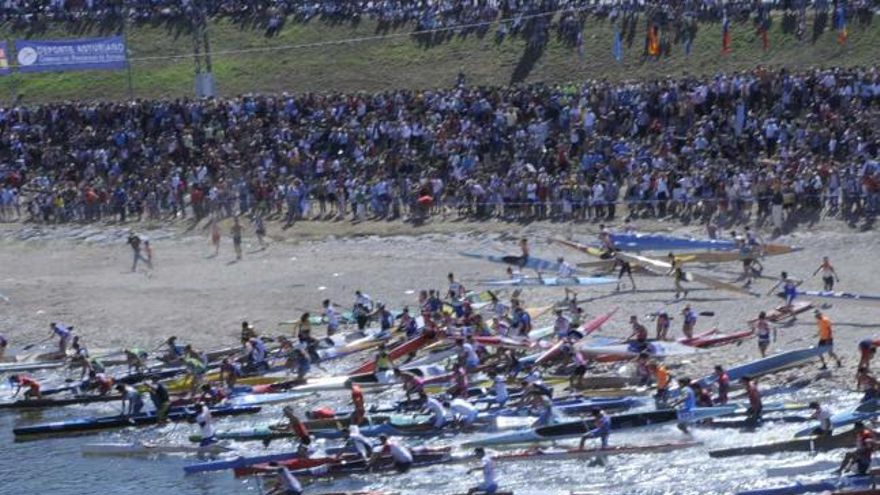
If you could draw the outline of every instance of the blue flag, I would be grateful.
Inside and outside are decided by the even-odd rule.
[[[619,29],[615,27],[614,35],[614,39],[612,52],[614,57],[616,61],[620,62],[623,58],[623,51],[621,35]]]

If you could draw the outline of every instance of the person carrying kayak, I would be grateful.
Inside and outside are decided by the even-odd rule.
[[[292,373],[295,372],[298,381],[305,382],[307,376],[311,369],[311,360],[307,351],[300,346],[295,347],[288,339],[283,337],[279,339],[280,345],[280,355],[285,358],[284,367]]]
[[[443,404],[437,399],[426,394],[423,391],[420,395],[420,400],[423,404],[423,408],[427,413],[431,415],[431,423],[435,429],[441,429],[447,424],[447,411]]]
[[[166,422],[169,409],[171,405],[170,394],[165,386],[159,379],[154,377],[148,387],[150,398],[156,410],[156,416],[160,423]]]
[[[187,380],[190,386],[190,395],[195,396],[197,392],[202,385],[204,380],[204,376],[208,368],[202,361],[194,357],[187,356],[183,358],[183,364],[186,369]]]
[[[833,352],[833,340],[832,325],[830,319],[819,310],[815,310],[814,313],[817,323],[818,335],[819,340],[816,347],[821,347],[828,348],[828,352],[829,356],[835,359],[839,369],[842,365],[841,359]],[[825,360],[824,355],[819,355],[822,365],[821,369],[827,369],[827,365]]]
[[[617,283],[615,291],[618,292],[621,290],[621,282],[625,274],[628,277],[631,285],[631,291],[634,292],[637,290],[632,271],[632,266],[630,262],[622,259],[615,254],[613,256],[614,264],[611,271],[618,270]]]
[[[860,341],[858,345],[860,356],[860,360],[858,366],[860,368],[870,369],[870,364],[876,353],[878,343],[880,343],[880,340],[867,338]]]
[[[241,377],[243,373],[241,364],[231,358],[227,357],[222,360],[219,370],[219,381],[225,384],[227,388],[231,389],[235,386],[237,379]]]
[[[74,327],[67,327],[58,323],[52,322],[50,325],[50,335],[59,337],[59,354],[63,356],[66,355],[67,349],[73,338],[73,333]]]
[[[688,282],[687,275],[683,268],[682,261],[674,256],[674,254],[670,252],[667,257],[670,267],[666,274],[668,276],[672,276],[674,279],[675,295],[675,299],[679,299],[683,293],[683,298],[687,298],[689,291],[682,286],[682,282]]]
[[[862,403],[877,399],[880,399],[880,383],[870,372],[867,368],[859,367],[856,376],[857,386],[857,390],[865,392],[861,401]]]
[[[160,359],[167,364],[180,364],[185,356],[185,347],[177,344],[177,336],[171,336],[166,341],[166,352]]]
[[[857,475],[866,475],[870,469],[872,462],[872,454],[880,445],[877,440],[877,434],[869,428],[861,421],[857,421],[854,425],[854,430],[856,433],[856,446],[855,450],[846,454],[841,465],[837,471],[837,474],[841,474],[847,470],[855,463]]]
[[[379,463],[382,456],[390,456],[397,472],[402,473],[408,472],[413,464],[413,456],[410,450],[389,438],[388,436],[383,434],[379,436],[380,445],[379,448],[374,450],[368,464],[371,467]]]
[[[718,391],[718,399],[714,402],[718,405],[726,405],[728,401],[728,396],[730,385],[730,377],[721,365],[716,365],[714,369],[714,375],[716,379]]]
[[[221,387],[208,383],[203,383],[200,388],[199,402],[204,402],[210,406],[214,406],[221,403],[227,398],[227,394]]]
[[[393,361],[388,352],[386,345],[384,343],[380,345],[374,360],[374,374],[377,380],[381,383],[387,383],[391,378],[391,373],[395,366]]]
[[[809,407],[813,412],[810,417],[812,419],[818,420],[820,424],[813,431],[814,436],[826,437],[830,437],[832,434],[833,425],[831,420],[832,412],[827,407],[823,406],[817,401],[809,402]]]
[[[129,349],[123,349],[128,370],[128,373],[132,373],[132,371],[139,372],[146,368],[146,362],[148,355],[146,352],[136,348]]]
[[[394,371],[395,378],[403,385],[403,390],[406,395],[405,401],[408,403],[412,401],[413,394],[417,397],[424,391],[424,379],[411,372],[395,368]]]
[[[586,434],[581,437],[579,445],[579,450],[584,450],[585,444],[588,439],[597,438],[601,439],[601,448],[606,449],[609,445],[609,439],[611,431],[611,418],[602,410],[598,408],[594,408],[591,412],[592,416],[592,423],[584,422],[586,428],[591,428]]]
[[[478,414],[478,410],[473,404],[462,398],[453,398],[450,402],[444,403],[444,407],[449,410],[456,424],[460,428],[468,428],[473,425],[477,418]]]
[[[213,418],[208,404],[200,401],[196,405],[198,413],[195,419],[200,428],[200,438],[199,447],[206,447],[215,443],[217,443],[216,432],[213,422]]]
[[[646,327],[639,322],[636,315],[631,315],[630,317],[631,335],[625,340],[629,344],[629,348],[634,352],[638,352],[640,353],[646,350],[648,346],[648,331]]]
[[[360,386],[356,384],[351,384],[351,402],[354,408],[350,420],[351,424],[358,425],[364,420],[366,414],[364,394]]]
[[[755,380],[749,376],[745,376],[741,378],[741,382],[745,390],[749,403],[749,406],[746,412],[747,420],[748,421],[754,424],[760,423],[762,419],[763,406],[762,399]]]
[[[491,495],[496,493],[498,489],[498,485],[495,472],[495,463],[493,459],[485,449],[481,447],[477,447],[474,451],[474,455],[480,460],[481,466],[473,468],[468,471],[469,474],[478,471],[482,471],[483,475],[483,481],[476,487],[469,490],[468,494],[482,493]]]
[[[563,279],[571,279],[575,278],[575,269],[562,257],[558,257],[557,260],[558,265],[557,272],[557,277]]]
[[[762,357],[766,357],[766,352],[770,344],[772,334],[773,341],[776,341],[777,337],[777,328],[770,325],[765,311],[760,311],[757,321],[754,321],[753,328],[756,333],[759,351]]]
[[[99,395],[103,396],[109,394],[113,389],[114,382],[113,378],[102,372],[98,372],[93,369],[89,371],[88,380],[84,388],[87,390],[92,390],[97,389]]]
[[[783,290],[782,295],[785,300],[785,306],[789,309],[793,307],[793,303],[798,294],[797,287],[804,281],[791,278],[786,271],[782,271],[780,276],[780,280],[769,289],[766,295],[772,295],[777,288],[781,286]]]
[[[691,379],[686,377],[678,378],[679,389],[681,392],[681,399],[679,399],[678,410],[677,408],[679,419],[678,428],[684,432],[688,433],[688,425],[692,413],[697,406],[697,398],[695,390],[691,386]]]
[[[509,398],[509,394],[506,379],[503,375],[499,375],[496,371],[492,370],[488,375],[491,382],[492,382],[491,389],[492,404],[497,405],[497,407],[504,407]]]
[[[121,394],[122,414],[124,416],[130,416],[140,414],[144,406],[143,398],[140,392],[132,386],[124,384],[117,384],[115,388]]]
[[[829,292],[833,291],[835,281],[839,282],[840,280],[838,275],[831,263],[828,256],[823,256],[822,261],[818,268],[813,272],[812,277],[822,272],[823,290]]]
[[[458,347],[458,358],[467,372],[474,372],[480,365],[480,359],[476,352],[472,336],[468,335],[465,339],[458,339],[456,343]]]
[[[267,360],[268,356],[268,352],[264,342],[258,337],[253,337],[245,344],[246,360],[243,369],[247,372],[256,373],[267,370],[269,366]]]
[[[344,443],[343,447],[336,456],[337,459],[341,459],[345,453],[355,453],[365,462],[369,460],[373,452],[373,448],[372,444],[366,437],[361,434],[358,425],[351,424],[347,429],[343,430],[343,435]]]
[[[12,397],[14,397],[18,395],[22,388],[27,388],[24,394],[24,399],[37,399],[41,398],[41,393],[40,384],[34,379],[26,375],[12,375],[9,379],[10,384],[16,386],[16,390]]]

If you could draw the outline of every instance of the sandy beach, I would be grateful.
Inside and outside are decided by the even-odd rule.
[[[260,249],[255,237],[245,235],[243,261],[236,262],[226,226],[219,256],[215,258],[203,224],[186,230],[183,225],[139,228],[153,243],[155,269],[130,273],[131,249],[124,243],[127,227],[41,227],[5,224],[0,245],[0,291],[9,301],[0,303],[0,327],[15,347],[47,337],[49,321],[71,324],[92,348],[111,349],[125,346],[154,347],[171,335],[206,349],[235,343],[242,319],[254,323],[261,332],[271,335],[288,331],[277,323],[298,317],[303,311],[319,311],[322,299],[329,298],[343,309],[348,309],[358,288],[392,307],[414,305],[418,289],[445,289],[445,275],[451,271],[470,289],[478,279],[504,278],[504,266],[458,256],[458,252],[515,253],[517,238],[531,238],[533,254],[546,259],[564,255],[571,262],[589,261],[585,256],[548,241],[555,236],[593,243],[596,224],[574,224],[436,223],[416,229],[404,224],[383,222],[362,224],[305,222],[285,231],[270,229],[268,248]],[[776,277],[782,269],[799,278],[809,278],[824,254],[830,256],[841,277],[838,289],[859,293],[880,293],[877,281],[880,267],[874,260],[880,238],[874,233],[856,233],[829,225],[774,240],[806,248],[794,254],[765,259],[765,276]],[[637,276],[638,292],[613,293],[614,285],[579,290],[586,314],[597,315],[618,306],[622,310],[601,332],[610,335],[627,335],[629,314],[643,315],[664,309],[675,315],[673,336],[680,336],[682,302],[674,301],[671,278]],[[715,317],[701,317],[696,326],[698,332],[716,327],[728,333],[746,328],[746,321],[780,304],[776,296],[748,297],[707,290],[694,290],[687,299],[697,312],[714,311]],[[837,302],[825,309],[835,325],[835,339],[846,368],[833,381],[851,388],[858,340],[875,334],[876,308],[855,303]],[[715,362],[728,365],[756,358],[758,351],[754,340],[739,346],[725,347],[685,359],[682,373],[705,374]],[[779,339],[770,350],[812,345],[816,339],[815,319],[808,313],[779,328]],[[527,288],[523,294],[529,307],[560,301],[562,288]],[[733,281],[740,271],[739,263],[695,267],[697,271]],[[701,236],[696,228],[675,228],[654,224],[636,225],[641,230],[659,230]],[[765,294],[774,280],[756,280],[754,290]],[[817,276],[804,284],[804,289],[822,289]],[[549,323],[550,315],[538,322]]]

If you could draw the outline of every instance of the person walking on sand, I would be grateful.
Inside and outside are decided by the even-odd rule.
[[[263,219],[261,215],[257,215],[254,219],[255,233],[261,248],[264,249],[266,248],[266,243],[264,239],[266,235],[266,228]]]
[[[238,218],[239,217],[235,217],[233,226],[231,228],[231,232],[234,248],[236,255],[236,260],[242,260],[242,249],[241,245],[242,239],[242,227]]]
[[[773,341],[776,341],[777,335],[777,330],[774,326],[772,329],[767,319],[766,312],[762,311],[759,314],[758,319],[754,324],[753,328],[756,333],[758,341],[758,347],[762,358],[766,357],[766,353],[771,341],[771,332],[772,334]]]
[[[818,333],[819,339],[817,347],[827,347],[829,356],[835,359],[838,368],[842,366],[841,359],[833,352],[833,340],[832,325],[830,319],[817,309],[814,313],[817,323]],[[822,369],[828,369],[823,355],[819,355],[822,365]]]
[[[133,262],[131,272],[136,272],[138,261],[143,261],[150,268],[152,268],[151,262],[141,254],[142,244],[142,238],[133,231],[130,231],[126,242],[133,249]]]
[[[820,271],[822,273],[823,287],[823,291],[833,291],[835,281],[839,282],[840,280],[835,270],[830,261],[828,256],[824,256],[821,263],[817,269],[813,272],[813,276],[817,275]]]
[[[216,219],[212,219],[211,224],[211,241],[215,249],[214,253],[214,257],[218,257],[220,248],[221,236],[219,225]]]

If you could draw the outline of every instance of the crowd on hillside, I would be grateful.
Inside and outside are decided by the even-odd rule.
[[[57,22],[118,22],[125,18],[145,22],[166,22],[183,24],[203,16],[237,19],[259,19],[270,33],[278,29],[286,22],[306,22],[316,19],[332,22],[357,22],[363,19],[371,19],[386,27],[408,24],[419,30],[465,26],[503,19],[509,20],[498,29],[505,32],[523,29],[532,16],[559,14],[576,17],[582,22],[587,15],[609,16],[643,11],[661,23],[688,18],[718,21],[725,15],[737,18],[758,18],[770,8],[793,12],[812,7],[817,12],[825,12],[837,6],[838,0],[520,0],[325,0],[317,1],[287,0],[1,0],[0,5],[0,22],[8,22],[19,28],[32,28],[35,24]],[[848,6],[856,13],[865,13],[877,8],[878,0],[848,0]]]
[[[0,219],[53,223],[241,215],[292,222],[305,218],[409,218],[420,221],[427,215],[497,217],[512,219],[601,219],[621,214],[620,203],[630,215],[741,219],[755,214],[783,227],[772,211],[823,212],[851,217],[876,214],[880,200],[880,67],[799,72],[757,70],[706,77],[614,83],[598,80],[559,86],[469,87],[463,82],[447,90],[339,94],[288,94],[200,100],[145,100],[110,103],[75,102],[0,109]]]

